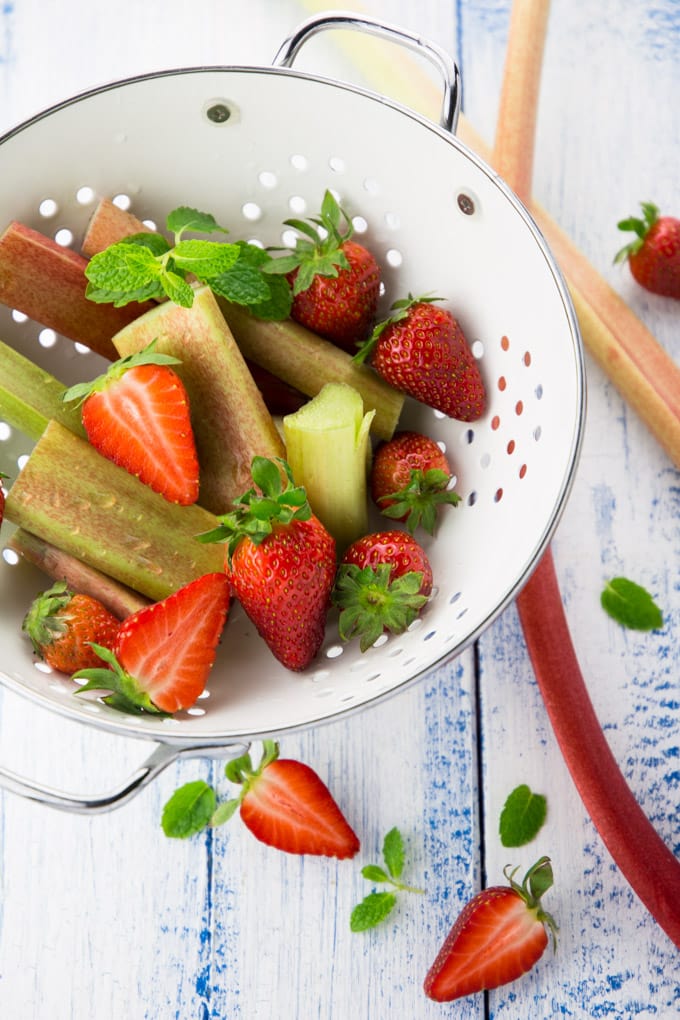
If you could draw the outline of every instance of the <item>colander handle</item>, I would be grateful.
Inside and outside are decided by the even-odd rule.
[[[440,125],[451,133],[455,133],[459,116],[461,88],[459,70],[454,60],[444,49],[416,34],[379,20],[357,15],[350,12],[335,11],[313,16],[302,23],[282,44],[273,61],[274,66],[291,67],[301,48],[310,38],[322,31],[330,29],[350,29],[381,37],[404,46],[427,58],[441,73],[444,85],[444,92],[440,118]]]
[[[103,813],[125,804],[150,783],[169,765],[178,759],[193,758],[228,758],[240,756],[247,751],[248,746],[239,744],[200,745],[194,746],[159,743],[140,766],[116,788],[100,796],[74,795],[51,788],[20,776],[9,770],[0,767],[0,787],[25,798],[60,810],[81,814],[92,814]]]

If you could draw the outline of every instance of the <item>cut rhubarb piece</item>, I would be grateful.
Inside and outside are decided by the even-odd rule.
[[[58,244],[46,236],[18,222],[12,222],[0,237],[0,302],[25,314],[35,321],[76,342],[81,343],[110,360],[116,360],[116,352],[111,341],[111,336],[150,306],[136,303],[120,308],[90,301],[85,295],[87,282],[84,271],[88,261],[77,253]]]
[[[391,439],[399,420],[404,401],[404,395],[385,382],[368,366],[355,363],[350,355],[291,320],[277,321],[259,321],[242,307],[220,300],[220,306],[243,355],[308,396],[313,398],[326,382],[343,383],[351,386],[361,394],[365,410],[375,412],[372,424],[372,433],[377,439]]]
[[[81,251],[86,257],[90,257],[106,249],[111,244],[138,233],[149,232],[150,228],[130,212],[122,209],[108,199],[102,199],[98,203],[88,224],[81,246]]]
[[[34,441],[41,435],[50,419],[55,418],[76,434],[85,436],[79,409],[62,401],[66,388],[61,382],[30,360],[0,341],[0,418],[12,427],[17,429]]]
[[[288,460],[295,482],[305,488],[312,510],[334,537],[340,552],[368,531],[367,476],[371,452],[369,432],[375,411],[364,413],[362,396],[347,384],[329,383],[298,412],[284,417],[283,426]]]
[[[98,600],[118,618],[123,619],[149,604],[149,600],[85,563],[19,527],[13,533],[6,544],[27,562],[32,564],[49,577],[56,581],[64,581],[72,591],[88,595]]]
[[[5,515],[8,520],[152,600],[161,599],[198,576],[223,569],[223,552],[218,546],[199,543],[196,536],[217,526],[217,518],[196,504],[186,507],[170,503],[126,471],[100,455],[89,443],[53,420],[47,426],[9,492],[6,500]]]
[[[133,322],[113,338],[116,349],[122,357],[142,350],[155,340],[154,351],[176,357],[180,362],[175,368],[188,393],[193,428],[201,471],[199,500],[202,506],[217,514],[228,512],[234,500],[251,486],[250,467],[253,457],[257,455],[270,459],[284,458],[285,453],[282,439],[213,295],[208,286],[196,289],[192,308],[185,308],[170,302],[160,304]]]

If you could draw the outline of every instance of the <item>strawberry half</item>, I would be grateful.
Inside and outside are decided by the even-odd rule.
[[[265,268],[268,273],[285,273],[293,289],[291,316],[294,320],[348,352],[354,353],[358,344],[364,341],[373,327],[380,294],[380,268],[374,256],[366,247],[350,239],[354,231],[353,225],[330,191],[326,191],[321,205],[321,214],[308,222],[295,219],[284,221],[303,235],[297,239],[295,252],[276,259]]]
[[[319,651],[325,632],[325,624],[336,567],[335,541],[320,521],[312,514],[304,488],[294,486],[289,466],[279,461],[288,481],[284,487],[281,471],[275,462],[262,457],[254,457],[250,471],[255,485],[236,501],[232,512],[221,517],[218,527],[197,537],[203,541],[227,542],[225,569],[233,592],[276,658],[290,670],[303,671]]]
[[[647,290],[658,295],[680,299],[680,219],[668,216],[660,216],[658,206],[644,201],[641,205],[643,217],[630,217],[619,222],[618,229],[625,231],[634,231],[636,238],[616,253],[614,263],[628,261],[633,278]]]
[[[446,455],[432,438],[413,431],[401,431],[377,447],[373,459],[370,476],[370,488],[372,498],[384,516],[404,522],[411,534],[420,526],[430,534],[434,534],[438,507],[447,504],[455,506],[460,502],[460,497],[448,487],[453,475]]]
[[[431,594],[433,581],[431,565],[422,547],[411,535],[399,530],[389,530],[365,535],[347,548],[338,569],[332,595],[333,604],[340,609],[338,624],[341,640],[350,640],[358,635],[362,652],[371,647],[384,631],[401,634],[417,617]]]
[[[96,643],[109,649],[114,647],[121,625],[119,620],[97,599],[85,594],[75,593],[62,581],[58,581],[48,590],[39,594],[33,601],[23,621],[22,629],[30,639],[36,654],[54,669],[69,675],[78,670],[94,667],[101,662],[91,644]]]
[[[553,918],[541,908],[541,896],[554,884],[549,858],[543,857],[527,872],[521,886],[505,871],[510,885],[491,887],[479,893],[465,906],[443,944],[425,979],[424,990],[429,998],[442,1002],[449,1001],[514,981],[533,967],[543,953],[548,943],[547,927],[556,945],[556,926]]]
[[[137,611],[122,622],[113,651],[94,645],[95,651],[109,667],[81,670],[72,678],[87,680],[76,693],[92,690],[112,692],[104,700],[115,707],[134,712],[144,711],[170,713],[191,707],[202,692],[215,659],[216,650],[228,613],[230,593],[228,580],[223,573],[211,573],[202,576],[179,589],[165,599]]]
[[[178,363],[177,358],[154,352],[153,343],[144,350],[113,363],[106,373],[90,383],[78,384],[67,390],[62,399],[82,401],[82,421],[90,443],[104,456],[125,469],[170,501],[186,506],[197,501],[199,486],[199,467],[186,390],[180,378],[171,366]]]
[[[368,359],[377,372],[394,387],[450,417],[467,422],[480,418],[486,407],[486,392],[479,368],[461,326],[450,312],[432,304],[439,298],[427,297],[415,298],[410,295],[407,299],[399,300],[392,305],[393,314],[375,327],[370,337],[355,356],[354,360],[360,363]]]
[[[255,771],[248,753],[228,763],[225,770],[229,781],[243,785],[239,797],[227,803],[227,817],[238,808],[243,823],[259,841],[288,853],[328,856],[342,859],[354,857],[360,848],[360,842],[324,783],[310,767],[296,760],[279,758],[279,747],[274,741],[264,741],[261,763]]]

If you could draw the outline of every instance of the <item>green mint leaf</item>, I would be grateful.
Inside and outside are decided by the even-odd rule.
[[[391,912],[396,904],[397,898],[395,894],[390,892],[375,892],[370,894],[353,909],[350,918],[350,928],[352,932],[360,932],[374,927],[385,919]]]
[[[394,878],[399,878],[402,873],[404,865],[404,848],[403,839],[398,829],[394,827],[386,834],[383,845],[383,857],[390,874]]]
[[[216,826],[226,823],[234,814],[239,807],[241,802],[240,798],[232,798],[219,804],[211,817],[210,824]]]
[[[647,631],[660,629],[663,625],[663,614],[650,595],[643,587],[625,577],[616,577],[607,582],[601,594],[601,604],[608,615],[626,628]]]
[[[519,847],[525,845],[535,838],[545,821],[547,810],[547,801],[545,796],[532,792],[528,785],[522,783],[512,791],[507,798],[501,813],[499,827],[501,842],[504,847]]]
[[[231,269],[239,258],[240,248],[236,245],[213,241],[199,240],[185,240],[178,243],[172,253],[173,261],[177,267],[187,272],[191,272],[203,282],[207,282],[213,277],[218,277],[223,273]]]
[[[137,293],[153,284],[157,283],[161,270],[161,266],[147,246],[118,242],[91,258],[85,269],[85,275],[95,292],[109,292],[120,300],[132,293]]]
[[[268,277],[267,281],[269,285],[270,295],[267,301],[250,305],[250,310],[256,318],[267,321],[283,321],[289,317],[292,306],[292,290],[285,277]]]
[[[168,241],[163,235],[156,233],[137,233],[123,238],[117,243],[137,245],[147,248],[155,257],[161,257],[171,249]]]
[[[227,229],[219,225],[212,215],[187,206],[181,206],[172,211],[168,216],[166,222],[167,229],[176,235],[180,235],[187,231],[202,233],[210,233],[217,232],[228,233]]]
[[[363,877],[370,881],[381,883],[389,881],[389,876],[385,870],[379,866],[375,865],[367,865],[362,868],[361,873]]]
[[[154,299],[160,299],[164,297],[164,290],[159,280],[154,280],[142,287],[125,292],[113,291],[95,287],[92,283],[87,283],[86,297],[96,303],[109,303],[117,307],[121,307],[135,301],[139,303]]]
[[[246,265],[242,265],[239,261],[229,270],[206,281],[214,293],[236,304],[245,305],[260,305],[269,301],[270,297],[270,288],[260,269]]]
[[[183,307],[189,308],[193,305],[194,292],[192,288],[181,275],[172,271],[162,268],[160,276],[160,281],[167,297],[175,303]]]
[[[215,810],[216,798],[215,790],[203,780],[188,783],[177,789],[164,806],[161,823],[165,835],[172,838],[186,838],[199,832],[209,824]]]

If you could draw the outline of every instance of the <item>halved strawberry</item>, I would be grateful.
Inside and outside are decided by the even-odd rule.
[[[97,668],[77,671],[72,678],[87,680],[76,693],[92,690],[112,692],[103,699],[115,707],[127,710],[171,713],[191,707],[203,690],[214,661],[216,650],[228,613],[230,598],[229,583],[224,573],[210,573],[202,576],[179,589],[164,600],[143,608],[125,619],[122,623],[112,652],[96,644],[93,648],[109,668]]]
[[[543,857],[527,872],[521,885],[513,881],[514,871],[506,875],[510,885],[490,887],[475,895],[463,909],[443,944],[425,979],[424,989],[427,996],[439,1002],[449,1001],[513,981],[532,968],[543,953],[548,943],[547,927],[556,943],[556,925],[553,918],[542,909],[541,896],[554,884],[549,858]]]
[[[354,359],[360,363],[367,359],[379,374],[394,387],[405,392],[415,399],[453,418],[464,421],[475,421],[484,413],[486,406],[486,392],[480,370],[460,324],[449,311],[432,304],[440,298],[426,296],[417,298],[410,295],[405,299],[393,302],[392,315],[377,325]]]
[[[77,384],[66,391],[63,400],[82,400],[82,419],[89,441],[103,456],[124,468],[171,502],[187,505],[197,502],[199,487],[199,468],[187,394],[181,379],[171,366],[178,363],[177,358],[154,352],[152,344],[144,350],[113,363],[106,373],[89,383]]]
[[[279,758],[278,743],[264,740],[262,760],[255,770],[248,754],[228,763],[225,772],[230,781],[243,785],[239,797],[229,802],[225,813],[227,817],[238,808],[243,822],[256,838],[266,844],[288,853],[329,856],[341,859],[353,857],[360,848],[360,842],[323,781],[309,766],[296,760]]]
[[[366,247],[352,239],[354,227],[331,192],[326,190],[319,215],[308,222],[295,219],[284,221],[300,233],[294,253],[276,259],[265,268],[267,273],[285,273],[293,287],[292,319],[350,353],[354,353],[358,344],[365,340],[373,326],[380,294],[381,271],[376,259]]]
[[[410,534],[399,530],[387,530],[366,535],[351,544],[345,552],[338,568],[331,601],[340,609],[338,624],[340,637],[345,641],[359,636],[361,652],[371,647],[384,631],[400,634],[415,620],[431,594],[433,582],[432,569],[424,549]]]

